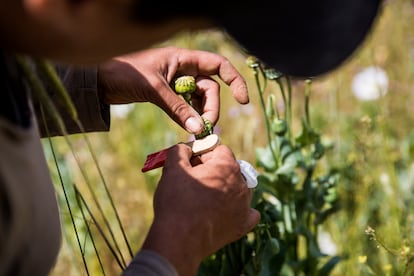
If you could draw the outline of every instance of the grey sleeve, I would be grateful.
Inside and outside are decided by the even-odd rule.
[[[109,106],[100,102],[98,93],[97,76],[97,67],[95,66],[88,67],[84,66],[71,66],[57,65],[56,67],[58,75],[59,75],[65,87],[75,106],[80,120],[86,132],[101,131],[108,131],[110,127],[110,110]],[[60,104],[58,97],[51,87],[47,86],[47,89],[51,98],[54,102],[64,121],[67,130],[69,134],[77,133],[81,132],[78,126],[73,119],[72,119],[64,106]],[[51,120],[46,120],[49,136],[62,135],[53,124]],[[42,137],[48,136],[47,135],[45,123],[39,115],[38,116],[39,127]],[[36,110],[37,115],[41,113]]]
[[[141,250],[134,258],[122,274],[122,276],[144,276],[142,275],[149,276],[178,276],[178,274],[174,267],[163,257],[153,251],[147,250]]]

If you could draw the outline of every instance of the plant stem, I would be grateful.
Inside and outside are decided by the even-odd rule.
[[[266,129],[268,144],[270,148],[272,156],[275,162],[276,166],[278,166],[279,162],[277,157],[275,153],[275,149],[273,147],[273,143],[272,143],[270,127],[269,121],[266,114],[266,109],[263,95],[265,87],[265,84],[263,88],[262,88],[260,83],[258,71],[255,67],[254,70],[254,74],[257,88],[258,88],[260,102],[262,111],[263,111],[264,118]],[[262,74],[264,73],[261,70]]]
[[[305,97],[305,115],[306,121],[309,127],[311,126],[310,116],[309,109],[309,103],[311,87],[311,80],[309,79],[307,80],[306,80]]]
[[[125,230],[122,223],[118,212],[113,199],[110,192],[107,184],[103,175],[103,173],[99,165],[98,166],[98,161],[96,156],[92,148],[92,146],[87,136],[84,131],[83,127],[78,120],[79,124],[78,125],[82,131],[82,133],[87,144],[87,146],[96,166],[102,182],[104,188],[112,209],[115,215],[117,222],[122,234],[124,240],[131,258],[132,258],[134,254],[133,253],[129,242],[127,238]]]
[[[287,82],[287,89],[288,94],[286,97],[286,93],[284,85],[281,78],[276,79],[276,81],[279,87],[282,97],[285,108],[284,112],[284,116],[287,124],[287,136],[288,136],[291,143],[292,145],[292,131],[291,127],[292,123],[292,109],[291,104],[292,106],[291,93],[291,86],[290,81],[288,76],[284,76]]]
[[[49,144],[56,167],[59,179],[63,192],[65,200],[66,205],[68,209],[70,217],[75,234],[75,235],[81,255],[84,267],[87,274],[89,276],[89,272],[86,260],[82,250],[82,246],[81,246],[79,234],[77,228],[74,218],[71,206],[69,202],[68,193],[67,195],[66,189],[64,185],[62,176],[58,163],[56,156],[56,155],[53,144],[50,137],[48,135],[48,140]],[[41,106],[41,113],[43,121],[46,122],[46,121],[43,108]],[[47,134],[50,131],[45,123],[46,131]]]
[[[94,249],[94,251],[99,263],[99,265],[104,276],[105,274],[105,272],[101,258],[98,251],[90,228],[89,223],[85,223],[87,229],[87,233],[88,233],[90,238],[91,238],[92,245]],[[77,201],[78,205],[81,212],[82,217],[84,222],[86,222],[87,221],[84,210],[78,200]],[[86,248],[86,237],[85,240],[84,248]],[[73,185],[75,185],[74,183]]]
[[[75,190],[76,198],[78,202],[79,205],[83,205],[86,209],[91,218],[97,227],[98,230],[108,247],[112,254],[115,258],[120,268],[123,270],[125,269],[126,265],[125,261],[122,258],[122,254],[120,260],[117,254],[111,245],[110,242],[103,231],[103,230],[99,225],[98,221],[96,219],[93,215],[84,198],[81,193],[76,186],[74,186]]]
[[[76,109],[61,80],[57,74],[54,68],[48,61],[44,60],[36,60],[36,65],[44,74],[50,82],[67,110],[79,128],[87,144],[88,149],[92,157],[97,169],[105,191],[106,195],[109,199],[110,205],[114,213],[119,227],[121,231],[123,237],[126,244],[131,258],[133,257],[133,253],[125,231],[118,212],[104,177],[95,154],[82,123],[79,119]],[[110,228],[108,223],[109,230]]]
[[[288,132],[290,139],[292,145],[293,145],[292,128],[292,123],[293,119],[292,112],[292,88],[290,78],[289,76],[285,76],[287,84],[288,96],[288,116],[289,120],[288,127]]]
[[[52,120],[55,124],[58,130],[63,136],[69,147],[84,178],[93,199],[103,219],[115,246],[122,259],[124,266],[126,266],[126,264],[109,222],[103,211],[88,177],[82,166],[80,161],[76,154],[73,146],[68,137],[68,133],[59,112],[49,96],[41,80],[31,67],[28,57],[16,56],[16,60],[23,71],[33,91],[49,114]],[[104,186],[107,195],[110,201],[111,206],[116,216],[117,221],[129,250],[131,257],[133,256],[131,249],[117,211],[114,204],[101,170],[89,141],[86,137],[85,131],[79,119],[78,119],[76,110],[67,92],[56,73],[53,67],[48,63],[44,61],[37,60],[36,65],[41,72],[43,73],[57,93],[62,101],[77,124],[84,136],[89,150],[92,155],[94,162],[98,169],[100,177]],[[115,251],[110,247],[111,252]]]

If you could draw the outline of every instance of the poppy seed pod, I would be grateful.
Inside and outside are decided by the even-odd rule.
[[[177,78],[174,83],[174,88],[176,93],[181,94],[193,93],[196,89],[196,87],[195,78],[192,76],[182,76],[178,78]]]
[[[213,134],[213,124],[208,119],[204,118],[203,117],[204,122],[204,126],[203,131],[199,134],[195,135],[196,140],[197,139],[200,139],[205,137],[211,134]]]

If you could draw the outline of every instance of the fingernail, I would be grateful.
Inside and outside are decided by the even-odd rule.
[[[202,130],[204,126],[201,121],[202,120],[198,120],[194,117],[191,117],[186,120],[185,125],[186,129],[193,133],[198,133]]]

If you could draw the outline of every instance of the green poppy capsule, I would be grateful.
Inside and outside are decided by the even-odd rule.
[[[203,117],[204,123],[204,127],[203,131],[199,134],[195,135],[196,140],[197,139],[200,139],[212,134],[213,134],[213,124],[208,119],[204,118]]]
[[[259,60],[254,56],[248,56],[246,60],[246,64],[251,68],[255,68],[259,67]]]
[[[272,80],[276,80],[283,76],[284,75],[280,72],[275,70],[276,69],[271,68],[268,68],[264,69],[264,72],[267,79]]]
[[[196,89],[196,85],[195,78],[192,76],[181,76],[175,80],[174,85],[175,92],[179,94],[186,94],[193,93]]]

